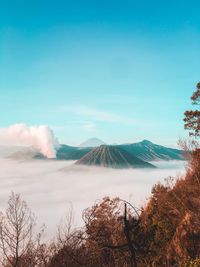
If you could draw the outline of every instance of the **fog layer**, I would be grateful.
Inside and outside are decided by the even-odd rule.
[[[70,161],[56,161],[52,160],[46,161],[36,161],[21,162],[5,159],[0,159],[0,210],[4,209],[11,191],[21,194],[37,217],[38,224],[46,223],[47,229],[47,234],[51,236],[56,233],[57,226],[61,218],[63,218],[72,203],[75,214],[75,226],[82,226],[81,214],[84,209],[92,205],[96,200],[106,196],[116,196],[129,201],[135,206],[140,206],[145,204],[151,193],[152,186],[159,181],[162,181],[169,176],[175,176],[184,173],[184,167],[185,163],[180,161],[152,163],[158,166],[158,169],[137,169],[121,170],[107,169],[92,167],[76,166]]]

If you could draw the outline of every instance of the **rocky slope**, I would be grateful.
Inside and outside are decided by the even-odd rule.
[[[74,164],[88,165],[99,166],[111,168],[117,168],[121,169],[122,168],[155,168],[155,166],[136,157],[132,155],[126,151],[118,147],[114,146],[100,145],[102,146],[93,149]]]
[[[153,143],[147,140],[144,140],[141,142],[130,144],[118,145],[117,147],[121,148],[125,150],[129,153],[143,160],[147,161],[166,160],[164,161],[171,160],[184,160],[184,158],[183,151],[177,149],[169,148],[159,145]]]

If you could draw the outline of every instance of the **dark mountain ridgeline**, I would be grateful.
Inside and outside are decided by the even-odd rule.
[[[172,160],[184,160],[184,158],[183,151],[181,150],[170,148],[155,144],[147,140],[144,140],[141,142],[130,144],[113,145],[112,147],[120,148],[126,151],[132,155],[145,161]],[[65,145],[61,145],[57,152],[57,159],[78,160],[80,159],[94,148],[91,147],[84,147],[86,148],[74,147]]]
[[[136,157],[144,161],[149,161],[147,162],[153,161],[166,160],[164,161],[173,160],[184,160],[183,151],[177,149],[169,148],[159,145],[153,143],[147,140],[144,140],[141,142],[130,144],[112,145],[112,147],[118,148],[123,150],[135,157]],[[26,160],[35,159],[48,159],[36,150],[30,147],[16,147],[12,149],[8,147],[9,148],[0,147],[0,156],[3,157],[9,157],[9,158]],[[57,151],[56,160],[79,160],[89,152],[92,151],[93,147],[78,147],[61,144]]]
[[[85,155],[90,151],[93,149],[88,147],[85,148],[75,147],[62,144],[58,150],[57,149],[57,153],[56,158],[59,160],[77,160],[84,156]]]
[[[129,144],[124,144],[116,146],[119,147],[125,150],[131,154],[141,159],[146,161],[169,160],[184,160],[184,158],[183,151],[176,149],[170,148],[155,144],[147,140],[143,140],[143,141],[137,143]]]

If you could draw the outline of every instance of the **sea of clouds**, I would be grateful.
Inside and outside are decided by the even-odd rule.
[[[81,216],[82,212],[85,208],[89,207],[97,200],[107,196],[115,197],[116,196],[129,201],[135,206],[139,207],[146,203],[151,194],[151,189],[154,184],[158,182],[163,182],[166,177],[173,176],[178,176],[184,173],[184,168],[185,162],[180,161],[162,162],[154,163],[159,167],[156,169],[138,169],[118,170],[93,167],[89,167],[74,165],[72,161],[40,160],[25,161],[23,162],[2,158],[0,161],[0,210],[4,209],[11,191],[18,193],[26,200],[32,211],[36,214],[38,225],[45,223],[47,227],[46,232],[48,236],[52,236],[56,233],[57,227],[62,217],[64,217],[72,204],[75,218],[74,226],[80,227],[83,224]]]

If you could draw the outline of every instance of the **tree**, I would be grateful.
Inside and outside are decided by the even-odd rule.
[[[87,240],[85,244],[92,252],[93,249],[93,254],[98,261],[94,266],[124,266],[137,267],[136,251],[138,255],[138,245],[135,239],[136,239],[135,232],[138,232],[139,219],[139,215],[136,208],[132,206],[129,202],[116,198],[110,199],[109,197],[105,197],[102,201],[98,202],[91,208],[85,210],[83,214],[86,230],[86,234]]]
[[[105,196],[101,201],[97,201],[91,208],[84,210],[83,214],[83,218],[85,225],[82,229],[73,231],[71,227],[73,217],[71,211],[59,228],[57,245],[58,251],[51,261],[49,267],[54,267],[61,266],[59,267],[69,266],[78,267],[82,266],[87,267],[107,267],[114,266],[135,267],[137,266],[136,259],[136,251],[138,255],[135,240],[135,232],[137,232],[138,218],[139,215],[134,207],[129,203],[118,198],[109,199],[111,198]],[[137,216],[133,215],[137,212]]]
[[[184,124],[185,128],[186,129],[190,130],[190,136],[200,137],[200,110],[189,110],[184,113],[185,117],[184,119],[185,125]],[[194,105],[200,106],[200,82],[199,82],[196,87],[196,90],[191,97],[192,103]]]
[[[37,261],[37,253],[40,246],[40,234],[34,236],[33,231],[35,224],[35,219],[31,211],[28,207],[25,201],[22,200],[18,194],[12,193],[10,197],[8,202],[8,206],[5,212],[1,212],[0,217],[0,241],[1,257],[1,261],[3,266],[15,267],[38,266]]]

